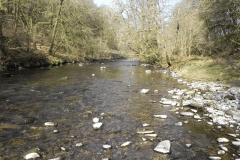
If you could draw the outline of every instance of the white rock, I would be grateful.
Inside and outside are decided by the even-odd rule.
[[[62,151],[66,151],[66,148],[62,147],[61,148]]]
[[[107,69],[105,68],[107,67],[104,66],[100,67],[100,69]]]
[[[140,93],[145,94],[149,93],[150,89],[142,89],[140,92]]]
[[[226,134],[232,137],[236,138],[238,136],[235,134]]]
[[[216,140],[220,143],[224,142],[228,142],[230,141],[226,138],[219,138]]]
[[[109,158],[102,158],[102,160],[109,160]]]
[[[32,153],[30,153],[25,156],[25,159],[33,159],[41,157],[40,156],[38,153],[34,152]]]
[[[107,149],[111,149],[111,145],[108,145],[106,144],[102,146],[104,147],[102,148]]]
[[[182,126],[184,124],[182,122],[178,122],[174,124],[177,126]]]
[[[209,159],[214,160],[221,160],[221,157],[211,156],[209,156]]]
[[[100,129],[103,124],[104,123],[99,122],[94,124],[93,123],[93,128],[96,129]]]
[[[95,117],[94,119],[93,117],[93,121],[94,123],[98,123],[99,122],[99,118]]]
[[[218,155],[222,155],[226,153],[224,150],[219,150],[218,153]]]
[[[92,74],[93,78],[95,75],[96,74]]]
[[[159,91],[158,90],[154,90],[154,93],[158,93]]]
[[[168,99],[164,98],[162,98],[160,102],[159,100],[159,102],[165,105],[171,105],[172,103],[172,101]]]
[[[145,70],[145,73],[150,74],[151,72],[151,70]]]
[[[186,101],[182,101],[182,106],[187,106],[191,104],[192,103],[194,102],[191,100],[184,100]]]
[[[57,123],[51,122],[45,122],[44,124],[46,125],[44,126],[51,127],[57,126]]]
[[[56,133],[60,132],[57,130],[52,131],[55,133]]]
[[[83,145],[83,143],[78,143],[74,146],[78,147],[82,147]]]
[[[152,137],[157,137],[157,134],[145,134],[145,136]]]
[[[189,149],[192,145],[190,144],[186,144],[186,145]]]
[[[189,121],[184,121],[184,124],[187,124],[188,122]]]
[[[142,138],[142,140],[144,143],[147,139],[146,138]]]
[[[128,141],[124,143],[120,146],[123,147],[130,145],[132,142],[130,141]]]
[[[198,111],[194,109],[191,109],[192,112],[197,113]]]
[[[238,146],[240,146],[240,141],[232,141],[232,144]]]
[[[195,115],[191,112],[180,112],[180,115],[185,116],[193,116]]]
[[[153,131],[139,131],[136,133],[141,134],[150,134],[155,132]]]
[[[165,140],[161,142],[154,148],[154,152],[155,151],[162,153],[170,153],[170,150],[171,144],[169,140]]]
[[[197,113],[195,116],[194,114],[194,119],[201,119],[201,118]]]
[[[155,118],[159,118],[166,119],[167,117],[167,115],[154,115]]]
[[[208,125],[213,125],[213,123],[211,122],[207,122]]]
[[[227,152],[228,150],[228,148],[222,145],[219,145],[219,147],[223,150]]]

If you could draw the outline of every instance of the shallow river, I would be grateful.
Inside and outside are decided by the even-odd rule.
[[[114,159],[135,159],[148,160],[157,159],[200,160],[207,159],[211,155],[216,155],[219,148],[216,138],[232,131],[227,128],[219,130],[207,125],[205,118],[200,122],[192,118],[182,117],[174,112],[170,111],[177,107],[171,106],[163,106],[158,101],[162,98],[172,98],[166,91],[176,88],[182,89],[187,87],[178,83],[176,79],[167,74],[163,74],[153,67],[141,67],[139,62],[135,60],[124,59],[111,62],[86,64],[82,66],[75,64],[70,64],[51,68],[50,70],[26,70],[11,72],[13,76],[8,78],[1,76],[0,79],[0,159],[23,159],[26,154],[32,152],[37,152],[41,155],[40,159],[51,159],[59,157],[66,160],[81,159],[93,159],[100,160],[104,158]],[[161,140],[171,140],[171,153],[167,154],[162,154],[154,151],[154,149]],[[237,148],[227,144],[229,151],[221,159],[232,159],[232,153],[236,153]],[[93,117],[98,117],[103,124],[100,130],[93,130]],[[139,131],[153,131],[158,137],[149,137],[136,133]],[[44,122],[52,122],[57,123],[57,126],[51,127],[45,127]],[[167,119],[154,118],[154,115],[160,115],[168,115]],[[147,94],[141,94],[140,90],[144,88],[151,91]],[[131,141],[130,145],[126,147],[121,147],[121,144],[127,141]],[[112,149],[103,149],[104,144],[110,144]],[[188,121],[188,123],[178,126],[174,123]],[[152,70],[152,74],[146,74],[145,70]],[[147,127],[143,127],[144,122],[151,125]],[[82,147],[75,147],[79,143],[83,143]],[[199,111],[198,113],[202,118],[203,112]],[[106,69],[99,69],[105,65]],[[193,145],[189,148],[185,144]],[[146,137],[146,142],[141,139]],[[186,107],[182,110],[190,109]],[[155,101],[157,103],[149,103]]]

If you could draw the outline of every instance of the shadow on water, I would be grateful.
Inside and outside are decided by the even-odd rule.
[[[100,159],[104,158],[117,159],[180,159],[184,160],[189,159],[208,159],[208,155],[215,155],[219,149],[216,141],[216,137],[223,136],[230,131],[222,127],[222,131],[206,125],[206,120],[204,119],[200,122],[191,118],[182,117],[169,110],[177,108],[172,106],[163,106],[157,102],[162,98],[170,98],[166,91],[171,89],[178,88],[182,89],[187,87],[177,84],[177,79],[173,79],[167,74],[163,74],[150,67],[140,67],[138,61],[134,60],[119,60],[115,62],[108,62],[105,64],[96,63],[80,66],[77,64],[71,64],[58,67],[54,67],[50,70],[26,70],[15,73],[11,73],[15,76],[9,78],[1,77],[0,83],[0,159],[23,159],[23,156],[32,151],[38,152],[41,156],[40,159],[49,159],[59,157],[66,159]],[[161,154],[153,151],[156,145],[161,141],[166,139],[171,140],[171,154]],[[92,119],[95,117],[99,117],[104,126],[99,130],[94,130]],[[157,137],[147,137],[136,133],[145,130],[150,130],[157,134]],[[230,159],[231,155],[231,151],[236,150],[228,144],[225,144],[232,150],[221,158]],[[50,121],[59,124],[54,127],[45,127],[44,123]],[[163,114],[169,117],[164,120],[152,117],[157,114]],[[140,94],[141,88],[150,89],[150,94]],[[133,142],[127,147],[123,148],[119,145],[127,141]],[[108,144],[113,147],[110,149],[103,149],[102,144]],[[189,121],[181,126],[174,125],[179,121]],[[148,69],[155,71],[150,74],[144,72]],[[150,123],[149,127],[143,127],[142,123]],[[83,147],[76,147],[76,143],[83,143]],[[192,144],[191,148],[186,147],[187,143]],[[141,141],[145,137],[148,141]],[[188,110],[187,107],[181,110]],[[148,103],[154,101],[158,103]],[[199,113],[203,116],[203,112]]]

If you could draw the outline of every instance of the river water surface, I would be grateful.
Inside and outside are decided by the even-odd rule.
[[[110,62],[86,64],[82,66],[75,64],[70,64],[51,68],[50,70],[24,70],[10,73],[14,76],[7,78],[2,76],[0,80],[0,159],[22,159],[28,153],[35,151],[41,155],[40,159],[51,159],[59,157],[63,159],[71,160],[76,159],[95,159],[100,160],[104,158],[115,159],[136,159],[146,160],[159,159],[200,160],[207,159],[211,155],[216,155],[219,148],[215,138],[224,135],[230,130],[223,128],[221,132],[206,124],[204,119],[200,122],[192,118],[182,117],[174,112],[170,111],[176,108],[172,106],[163,106],[158,101],[162,98],[172,98],[166,91],[176,88],[184,89],[188,87],[183,85],[178,84],[176,79],[167,74],[163,74],[153,67],[141,67],[139,62],[135,60],[125,59]],[[171,154],[163,154],[155,152],[154,149],[161,140],[171,140]],[[94,131],[92,119],[98,116],[103,124],[102,128]],[[158,137],[147,137],[136,132],[145,130],[154,132]],[[224,159],[231,159],[231,153],[235,152],[235,148],[229,146],[230,151],[221,157]],[[161,119],[152,117],[157,114],[168,115],[168,119]],[[54,127],[45,127],[44,122],[54,122],[58,125]],[[128,147],[121,147],[121,144],[127,141],[133,142]],[[144,88],[151,91],[147,94],[141,94],[140,90]],[[102,147],[105,143],[111,145],[111,149],[105,149]],[[188,123],[178,126],[174,123],[188,121]],[[143,128],[142,123],[147,123],[151,125]],[[145,70],[152,70],[152,74],[146,74]],[[75,147],[79,143],[83,143],[83,147]],[[103,66],[107,67],[104,70],[99,68]],[[145,141],[141,140],[144,136],[147,140]],[[185,144],[193,145],[189,148]],[[59,131],[54,134],[54,130]],[[155,101],[157,103],[149,103]],[[204,114],[199,112],[201,116]],[[185,107],[184,110],[189,109]]]

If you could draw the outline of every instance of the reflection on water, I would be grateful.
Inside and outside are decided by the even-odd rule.
[[[171,78],[169,75],[160,73],[156,69],[149,67],[140,67],[138,61],[120,60],[114,62],[108,62],[104,64],[99,63],[95,63],[82,66],[75,64],[66,65],[58,67],[54,67],[50,70],[25,70],[18,72],[12,72],[13,77],[7,78],[1,77],[0,82],[0,120],[1,124],[0,129],[0,155],[1,159],[20,159],[31,150],[38,148],[40,149],[41,159],[49,159],[59,157],[67,159],[100,159],[104,158],[117,159],[180,159],[184,160],[189,159],[206,159],[210,155],[215,155],[219,149],[215,139],[220,136],[224,136],[229,131],[225,128],[220,131],[209,126],[207,126],[204,119],[200,122],[191,118],[181,117],[170,110],[177,108],[170,106],[163,106],[157,102],[162,98],[170,98],[166,91],[175,88],[187,88],[178,84],[176,79]],[[160,140],[171,140],[171,154],[165,155],[154,152],[153,148],[157,145]],[[152,130],[158,135],[155,139],[147,137],[147,141],[141,141],[144,136],[136,133],[142,130]],[[100,113],[106,113],[100,121],[104,124],[101,130],[93,130],[92,126],[94,117],[101,117]],[[59,123],[56,127],[45,127],[44,123],[48,121]],[[157,114],[163,114],[169,117],[164,120],[152,117]],[[121,148],[120,145],[128,140],[133,142],[129,147]],[[144,88],[150,90],[149,94],[140,94],[140,90]],[[108,150],[102,148],[102,144],[108,144],[113,147]],[[230,159],[231,155],[231,151],[221,157],[225,159]],[[176,126],[175,123],[180,122],[189,121],[181,126]],[[78,143],[84,143],[83,147],[80,148],[75,146]],[[149,123],[150,127],[142,127],[142,123]],[[144,72],[148,69],[152,70],[151,75]],[[191,148],[186,147],[186,144],[192,144]],[[104,70],[99,68],[103,66],[107,67]],[[229,145],[230,150],[235,150]],[[56,133],[52,132],[55,130],[59,131]],[[153,91],[158,89],[158,93]],[[148,103],[154,101],[158,103]],[[204,112],[200,112],[201,117]],[[61,149],[63,146],[65,150]]]

